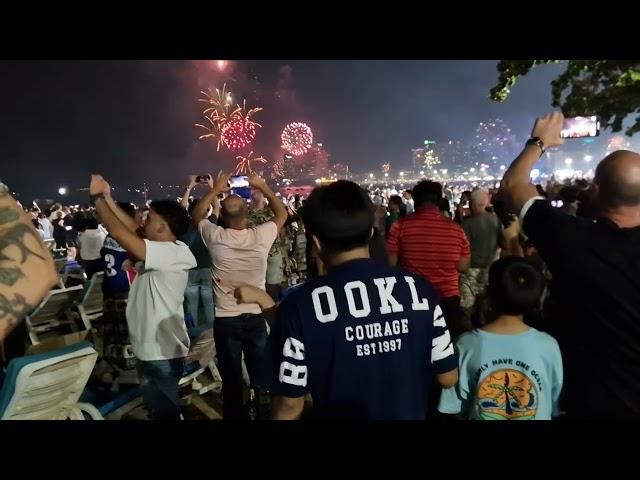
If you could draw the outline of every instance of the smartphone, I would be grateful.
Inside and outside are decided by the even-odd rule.
[[[230,176],[229,179],[229,185],[232,189],[245,187],[249,187],[248,176],[242,175],[237,175],[235,176]]]
[[[600,127],[600,123],[598,117],[594,115],[595,116],[581,117],[573,117],[565,118],[561,132],[561,138],[574,138],[595,137],[599,135]]]
[[[196,182],[200,184],[206,184],[210,178],[209,175],[198,175],[196,178]]]
[[[251,188],[247,186],[246,187],[242,187],[232,188],[230,191],[231,194],[240,196],[242,198],[247,200],[251,198]]]

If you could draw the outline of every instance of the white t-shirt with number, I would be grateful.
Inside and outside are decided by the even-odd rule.
[[[188,270],[196,266],[196,260],[187,245],[182,242],[161,242],[146,240],[146,256],[143,268],[131,286],[127,307],[126,314],[131,343],[135,356],[142,361],[150,361],[186,357],[190,344],[184,320],[183,300],[188,278]]]

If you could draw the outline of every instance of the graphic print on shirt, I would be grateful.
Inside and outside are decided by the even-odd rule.
[[[477,393],[478,410],[481,418],[487,420],[531,420],[535,419],[538,407],[538,391],[535,383],[523,372],[513,369],[499,369],[491,372],[478,384]]]

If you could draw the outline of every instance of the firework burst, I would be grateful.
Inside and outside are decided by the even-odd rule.
[[[196,126],[204,129],[208,132],[202,135],[198,139],[217,139],[217,152],[223,144],[232,151],[240,150],[252,142],[256,134],[256,128],[262,126],[251,119],[253,115],[262,110],[262,108],[254,108],[246,111],[246,99],[242,106],[238,105],[231,111],[232,101],[231,93],[226,90],[226,83],[221,90],[217,89],[207,92],[201,92],[205,97],[198,100],[206,104],[206,108],[202,112],[208,124],[196,124]]]
[[[286,125],[281,135],[282,145],[283,149],[295,156],[300,156],[305,154],[311,146],[313,142],[313,135],[311,129],[305,123],[297,122]]]
[[[258,157],[253,157],[253,150],[246,157],[240,155],[236,157],[237,162],[235,172],[236,175],[247,175],[253,172],[252,163],[255,162],[266,164],[267,160],[262,156]]]

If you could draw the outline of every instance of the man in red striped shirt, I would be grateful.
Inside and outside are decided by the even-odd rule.
[[[470,247],[466,235],[459,225],[440,214],[439,206],[442,196],[442,184],[425,180],[417,184],[413,191],[415,213],[401,218],[393,224],[388,236],[388,249],[390,264],[397,265],[426,278],[440,295],[442,309],[450,331],[454,337],[471,328],[462,324],[462,314],[460,306],[459,273],[468,270],[470,265]]]

